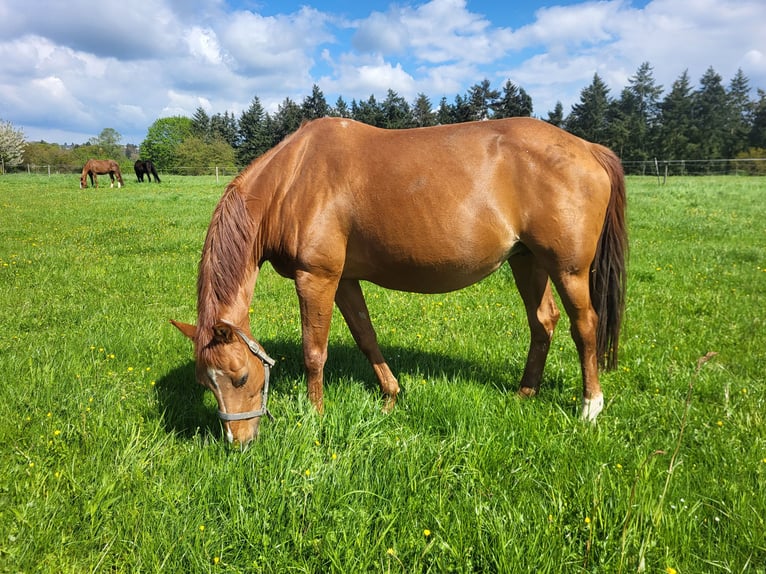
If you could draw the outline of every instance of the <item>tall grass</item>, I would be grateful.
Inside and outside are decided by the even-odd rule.
[[[523,310],[508,269],[471,288],[446,295],[420,296],[364,286],[383,350],[406,391],[392,414],[383,415],[374,377],[339,316],[334,319],[326,378],[326,415],[318,418],[305,398],[297,304],[292,284],[265,267],[256,288],[251,317],[253,331],[277,363],[270,405],[277,422],[263,421],[261,439],[243,454],[225,446],[211,396],[194,384],[190,345],[168,324],[168,318],[194,321],[196,266],[208,220],[223,187],[212,178],[167,177],[161,185],[129,184],[125,189],[78,190],[76,178],[17,175],[0,180],[0,572],[48,572],[766,572],[766,425],[766,384],[763,378],[766,294],[766,187],[760,178],[673,178],[663,187],[650,178],[629,178],[630,261],[628,299],[619,370],[602,376],[608,406],[595,426],[581,424],[576,416],[581,384],[576,354],[563,319],[556,335],[539,397],[518,401],[514,392],[523,367],[528,337]]]

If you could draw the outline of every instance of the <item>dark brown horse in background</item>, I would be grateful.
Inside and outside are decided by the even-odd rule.
[[[118,188],[123,186],[124,184],[119,166],[117,162],[110,159],[105,160],[91,159],[87,161],[82,170],[80,181],[80,188],[86,188],[88,175],[90,177],[91,185],[98,188],[98,182],[97,175],[109,174],[111,181],[110,187],[114,188],[115,175],[118,182]]]
[[[250,333],[248,309],[260,267],[268,260],[278,273],[295,281],[301,315],[303,350],[309,399],[321,413],[323,406],[323,376],[333,304],[337,304],[358,345],[373,367],[388,409],[393,407],[400,387],[380,351],[360,285],[362,279],[391,289],[427,293],[446,292],[474,284],[509,261],[526,310],[532,340],[518,393],[530,397],[538,392],[551,338],[560,315],[549,284],[554,283],[571,323],[571,332],[579,354],[583,383],[582,418],[594,421],[604,404],[598,373],[599,366],[615,367],[624,304],[627,244],[624,177],[619,159],[609,149],[583,140],[542,121],[520,118],[405,130],[383,130],[344,119],[328,118],[309,123],[251,164],[230,183],[213,214],[199,263],[197,326],[172,322],[194,342],[197,381],[214,392],[229,440],[245,445],[257,434],[261,416],[269,414],[266,404],[269,369],[273,363]]]
[[[151,182],[152,174],[156,183],[161,183],[156,167],[151,160],[137,160],[134,165],[134,169],[139,183],[144,182],[144,176],[147,176],[147,182]]]

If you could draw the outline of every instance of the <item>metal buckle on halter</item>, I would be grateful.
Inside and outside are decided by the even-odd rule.
[[[254,355],[262,361],[264,368],[264,385],[262,391],[262,407],[257,410],[238,413],[226,413],[218,410],[218,415],[221,420],[228,422],[246,420],[266,416],[274,422],[274,417],[267,408],[270,374],[270,370],[275,364],[275,360],[270,357],[259,347],[257,343],[248,337],[243,331],[228,323],[232,327]]]

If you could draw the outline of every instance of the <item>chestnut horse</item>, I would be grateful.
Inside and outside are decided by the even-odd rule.
[[[319,412],[323,411],[323,376],[333,302],[338,306],[358,346],[372,365],[389,411],[394,405],[400,388],[379,348],[360,285],[362,279],[390,289],[426,293],[448,292],[474,284],[508,261],[526,309],[531,340],[519,390],[524,397],[537,394],[554,329],[560,315],[549,284],[554,283],[571,323],[571,333],[579,354],[583,383],[582,418],[593,421],[604,406],[597,368],[615,366],[625,297],[627,244],[624,177],[619,159],[610,151],[537,119],[518,118],[403,130],[384,130],[337,117],[311,121],[252,163],[230,183],[212,215],[201,256],[197,287],[197,324],[172,323],[194,342],[197,381],[214,392],[229,441],[245,445],[257,435],[261,416],[270,414],[266,406],[271,360],[250,333],[248,311],[260,267],[268,260],[278,273],[294,281],[299,302],[308,397]]]
[[[82,170],[80,181],[80,189],[87,188],[87,177],[90,176],[91,186],[98,188],[98,182],[97,175],[109,174],[111,181],[110,187],[114,188],[115,175],[117,178],[118,184],[118,188],[123,186],[124,184],[118,163],[110,159],[105,160],[91,159],[87,161]]]

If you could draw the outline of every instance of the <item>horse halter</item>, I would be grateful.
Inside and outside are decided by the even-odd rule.
[[[228,422],[235,421],[247,420],[260,417],[267,415],[273,422],[274,417],[267,408],[267,403],[269,387],[270,369],[275,365],[275,361],[264,352],[255,341],[251,339],[241,330],[229,324],[235,331],[255,356],[262,361],[264,368],[264,385],[262,391],[262,405],[260,409],[238,413],[228,413],[218,410],[217,414],[221,420]]]

